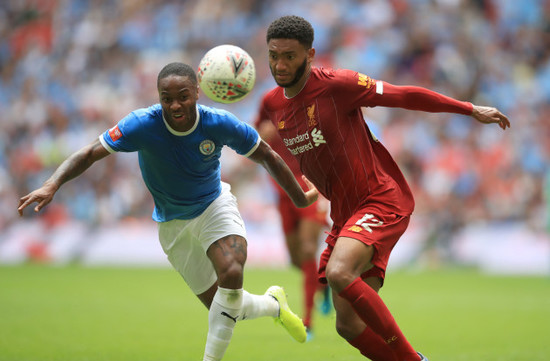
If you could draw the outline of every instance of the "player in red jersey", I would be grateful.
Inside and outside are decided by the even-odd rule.
[[[393,85],[354,71],[316,68],[312,66],[315,53],[313,46],[314,30],[309,22],[298,16],[284,16],[272,22],[267,31],[270,70],[278,86],[264,97],[261,108],[277,128],[286,147],[296,158],[303,173],[331,203],[331,217],[334,223],[321,258],[319,271],[321,282],[328,282],[333,291],[337,332],[364,355],[374,361],[412,361],[427,360],[410,345],[378,293],[382,286],[390,252],[406,229],[414,206],[412,193],[403,175],[389,153],[370,131],[362,116],[361,107],[385,106],[430,112],[448,112],[470,116],[484,124],[497,123],[503,130],[510,126],[508,118],[495,108],[474,105],[468,102],[462,102],[421,87]]]
[[[326,314],[331,310],[332,306],[330,302],[330,292],[327,286],[318,284],[317,268],[318,269],[316,258],[321,232],[328,227],[327,217],[328,213],[328,201],[322,197],[313,204],[304,208],[297,208],[285,192],[276,182],[272,182],[277,194],[277,205],[281,220],[286,245],[289,253],[291,264],[302,272],[303,280],[303,302],[304,308],[303,321],[308,333],[308,339],[312,334],[312,319],[316,293],[320,290],[323,294],[323,300],[321,306],[321,311]],[[289,153],[273,125],[266,114],[261,109],[254,124],[263,140],[267,142],[281,157],[291,170],[303,189],[307,190],[308,188],[304,181],[296,159]]]

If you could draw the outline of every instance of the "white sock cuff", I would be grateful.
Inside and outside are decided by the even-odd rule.
[[[224,307],[231,309],[235,309],[240,310],[242,306],[243,302],[243,288],[237,289],[231,289],[219,287],[213,299],[213,301]]]

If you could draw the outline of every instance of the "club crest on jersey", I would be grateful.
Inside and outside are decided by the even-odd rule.
[[[213,141],[207,139],[202,141],[199,146],[199,149],[202,154],[207,156],[212,154],[213,153],[215,149],[215,145]]]
[[[316,119],[315,116],[315,104],[313,104],[307,107],[308,124],[308,128],[311,127],[315,126],[318,124]]]

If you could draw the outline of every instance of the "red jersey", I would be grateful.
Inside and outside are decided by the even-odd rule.
[[[414,200],[410,189],[403,175],[388,151],[371,133],[362,115],[361,107],[385,106],[427,111],[472,114],[471,103],[461,102],[423,88],[415,87],[397,87],[385,82],[375,80],[363,74],[349,70],[335,70],[312,67],[310,75],[303,89],[293,98],[286,98],[283,87],[277,87],[265,95],[261,110],[275,125],[287,149],[297,160],[301,171],[331,203],[331,217],[336,225],[342,225],[359,209],[369,204],[378,207],[382,210],[406,216],[411,214],[414,208]]]
[[[272,148],[277,153],[278,153],[288,166],[296,179],[304,191],[308,190],[307,186],[302,179],[302,175],[299,164],[295,157],[291,154],[284,144],[281,138],[276,134],[268,139],[264,139]],[[271,121],[265,111],[265,107],[261,107],[257,118],[254,123],[255,128],[259,130],[263,122],[271,122]],[[290,199],[287,194],[272,177],[269,177],[278,192],[280,197],[285,197]]]

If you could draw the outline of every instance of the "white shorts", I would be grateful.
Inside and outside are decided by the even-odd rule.
[[[222,191],[218,198],[213,201],[203,213],[194,219],[182,220],[177,219],[158,223],[159,239],[163,249],[173,267],[179,272],[193,292],[197,295],[204,293],[217,281],[217,276],[211,262],[206,253],[211,244],[227,235],[238,235],[246,238],[246,230],[238,209],[236,199],[230,191],[230,185],[222,182]]]

